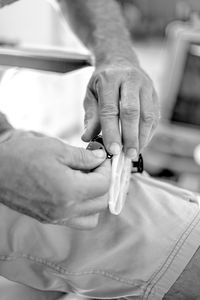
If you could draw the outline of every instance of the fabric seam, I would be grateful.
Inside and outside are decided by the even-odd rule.
[[[61,274],[72,275],[72,276],[93,275],[91,274],[98,275],[102,275],[102,276],[110,278],[119,282],[124,283],[131,286],[135,286],[142,283],[143,283],[144,285],[145,281],[139,280],[134,280],[134,281],[122,278],[118,276],[117,276],[114,271],[113,273],[98,269],[96,270],[89,270],[81,272],[72,272],[68,271],[63,267],[59,265],[35,256],[29,255],[22,253],[22,254],[10,256],[4,255],[0,255],[0,260],[3,261],[9,261],[19,259],[26,259],[32,262],[34,262],[38,264],[41,264],[56,271]],[[187,231],[188,231],[195,221],[199,214],[199,211],[194,217],[193,215],[192,221],[188,224],[186,225],[187,229],[183,232],[165,260],[149,279],[149,283],[146,283],[145,293],[146,293],[148,289],[152,289],[153,287],[151,288],[152,283],[155,278],[162,270],[166,265],[168,260],[172,257],[172,260],[176,253],[179,249],[177,251],[176,249],[182,241]]]
[[[10,261],[18,259],[26,259],[32,262],[34,262],[38,264],[44,265],[49,268],[54,270],[61,274],[71,275],[73,276],[92,275],[101,275],[105,277],[107,277],[130,286],[136,286],[144,282],[140,280],[136,280],[132,281],[127,279],[122,278],[118,276],[113,272],[114,273],[107,272],[99,269],[95,270],[89,270],[81,272],[72,272],[68,271],[63,267],[46,260],[44,260],[40,258],[29,255],[23,254],[19,255],[11,256],[2,255],[0,256],[0,260],[3,261]]]
[[[171,265],[174,261],[177,255],[180,251],[182,247],[182,246],[186,241],[188,238],[190,234],[200,222],[200,213],[199,210],[193,219],[190,223],[186,230],[182,233],[181,237],[177,242],[175,246],[168,257],[162,265],[162,266],[151,280],[147,285],[146,290],[143,297],[144,300],[148,298],[155,286],[165,274],[167,272]]]

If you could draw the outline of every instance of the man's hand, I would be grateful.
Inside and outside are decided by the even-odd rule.
[[[85,109],[85,122],[86,130],[82,138],[84,141],[88,141],[102,130],[105,147],[110,154],[117,154],[122,146],[129,157],[135,159],[137,155],[149,141],[157,124],[159,113],[157,97],[152,82],[146,73],[142,69],[139,64],[137,57],[133,49],[134,46],[132,42],[123,17],[118,1],[112,0],[72,0],[60,0],[59,3],[64,14],[72,29],[86,46],[92,52],[96,69],[89,83],[84,105]],[[119,119],[121,122],[122,142],[119,126]]]
[[[97,68],[92,77],[88,85],[87,91],[84,103],[85,113],[85,125],[86,129],[82,139],[88,141],[102,130],[103,137],[105,146],[108,152],[112,154],[117,154],[123,144],[126,153],[132,159],[136,158],[138,152],[142,150],[149,142],[158,123],[159,107],[157,96],[152,81],[139,65],[132,65],[129,63],[122,61]],[[119,120],[121,124],[121,133],[120,135]],[[123,139],[121,142],[121,134]]]
[[[59,224],[82,229],[87,229],[94,228],[98,222],[99,213],[107,208],[107,193],[109,188],[110,178],[110,162],[104,159],[107,157],[103,150],[91,151],[67,145],[59,140],[36,133],[17,130],[9,130],[0,136],[0,202],[19,212],[26,214],[44,223],[50,223]]]

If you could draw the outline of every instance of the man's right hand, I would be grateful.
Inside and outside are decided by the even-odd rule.
[[[107,208],[108,202],[107,194],[109,189],[111,168],[110,163],[106,158],[106,153],[102,150],[91,151],[70,146],[57,139],[45,136],[37,133],[11,129],[0,136],[0,202],[21,213],[26,214],[42,222],[47,223],[59,224],[81,229],[93,229],[98,223],[99,213]]]

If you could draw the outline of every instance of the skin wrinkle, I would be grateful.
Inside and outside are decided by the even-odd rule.
[[[116,106],[112,104],[104,104],[103,108],[102,106],[99,116],[100,114],[100,118],[104,118],[102,119],[109,118],[110,120],[110,117],[117,117],[119,115],[119,111],[120,110],[116,109]]]

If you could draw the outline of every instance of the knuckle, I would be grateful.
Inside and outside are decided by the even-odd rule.
[[[139,68],[136,68],[132,69],[129,73],[128,71],[127,76],[128,80],[138,86],[145,85],[146,82],[148,82],[148,76],[143,69]]]
[[[143,113],[142,117],[144,122],[148,124],[152,124],[155,120],[155,116],[154,113],[149,112],[147,113]]]
[[[120,114],[122,118],[129,119],[134,119],[138,118],[139,114],[139,107],[129,104],[124,104],[122,103],[120,110]]]
[[[118,115],[119,114],[119,110],[117,106],[113,103],[114,104],[110,103],[107,103],[103,105],[102,106],[100,110],[100,117],[105,118],[114,116],[112,117],[114,117]]]
[[[113,93],[113,91],[119,84],[121,77],[120,72],[114,69],[110,68],[111,69],[102,70],[95,76],[95,80],[93,82],[92,90],[95,91],[98,96],[103,94],[104,96],[111,97]]]

